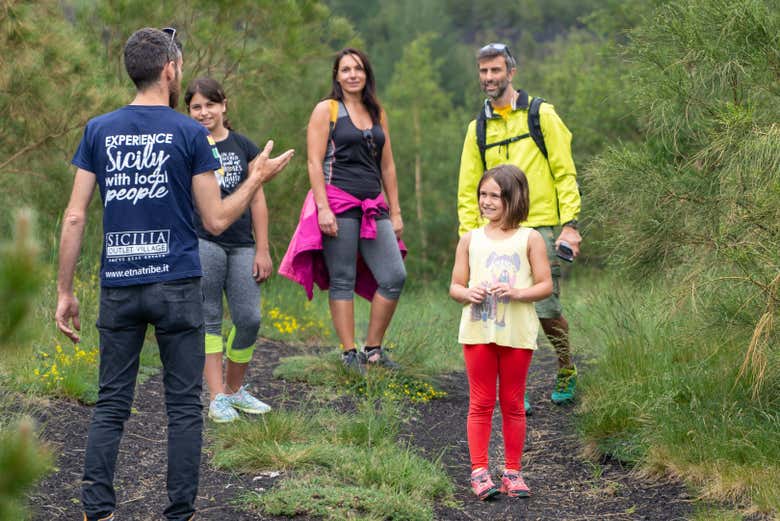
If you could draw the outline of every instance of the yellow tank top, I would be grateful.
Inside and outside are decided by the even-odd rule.
[[[530,349],[536,349],[539,323],[533,303],[516,301],[489,295],[482,303],[464,305],[459,331],[459,342],[465,344],[478,344],[495,343],[502,346]],[[480,285],[487,287],[500,282],[508,282],[513,288],[526,288],[533,285],[533,278],[527,253],[527,243],[531,228],[520,227],[516,233],[507,239],[495,240],[488,238],[483,227],[472,231],[469,249],[469,287]]]

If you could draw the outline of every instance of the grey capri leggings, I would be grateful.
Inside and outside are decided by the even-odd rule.
[[[331,300],[352,300],[355,286],[357,257],[358,251],[371,271],[378,284],[378,292],[381,296],[390,300],[398,300],[406,279],[406,271],[396,238],[389,219],[376,220],[377,234],[376,239],[360,239],[361,220],[353,218],[337,218],[338,232],[337,237],[323,235],[323,252],[330,279],[329,296]]]
[[[204,318],[206,334],[222,336],[223,304],[223,289],[226,295],[231,317],[236,330],[231,349],[239,350],[254,347],[261,320],[260,307],[260,286],[252,277],[252,273],[255,250],[253,246],[226,247],[211,241],[199,239],[199,252],[203,272],[202,285],[204,297]]]

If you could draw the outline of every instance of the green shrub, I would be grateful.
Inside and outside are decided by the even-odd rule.
[[[740,503],[749,503],[763,511],[780,511],[780,495],[774,485],[780,478],[780,465],[774,455],[780,453],[780,441],[776,434],[780,428],[780,388],[774,379],[771,388],[765,388],[762,400],[754,400],[751,384],[737,378],[743,354],[740,349],[751,329],[702,323],[690,301],[675,301],[675,293],[668,290],[668,283],[630,285],[609,278],[607,283],[597,285],[572,307],[573,332],[588,339],[585,349],[594,359],[581,373],[582,398],[577,409],[579,430],[598,452],[607,453],[652,473],[670,473],[684,478],[701,489],[704,497],[717,500],[730,499]]]
[[[0,425],[0,519],[25,519],[24,497],[28,489],[50,470],[53,459],[48,450],[42,447],[35,434],[32,422],[28,419],[23,419],[12,425]]]

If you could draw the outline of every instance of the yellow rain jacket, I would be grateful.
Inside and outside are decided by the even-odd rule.
[[[521,224],[528,227],[555,226],[578,218],[581,204],[576,178],[576,171],[571,152],[571,133],[549,103],[542,103],[540,107],[540,122],[548,154],[547,160],[530,137],[509,144],[487,148],[485,158],[488,169],[506,163],[517,165],[525,174],[528,180],[530,192],[530,211],[527,221]],[[472,120],[468,127],[462,153],[458,186],[458,211],[460,235],[477,228],[487,222],[479,215],[477,187],[483,172],[483,165],[476,137],[476,120]],[[494,112],[490,100],[485,100],[484,109],[488,120],[486,127],[486,143],[489,144],[528,133],[528,105],[522,106],[516,106],[522,96],[517,96],[506,118]]]

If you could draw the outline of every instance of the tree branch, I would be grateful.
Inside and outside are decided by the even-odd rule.
[[[2,172],[5,167],[13,162],[21,156],[41,146],[50,140],[55,139],[77,128],[81,127],[86,123],[82,122],[78,122],[72,126],[67,127],[59,132],[47,135],[40,140],[24,147],[0,164],[0,172]]]

